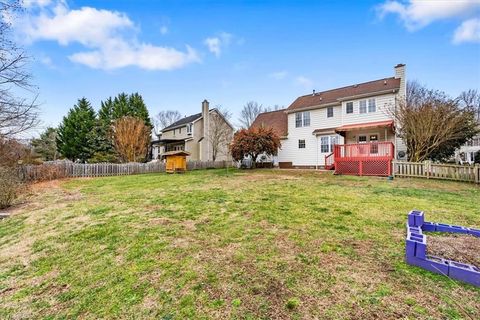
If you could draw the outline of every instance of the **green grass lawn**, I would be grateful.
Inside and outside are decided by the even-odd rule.
[[[340,176],[316,172],[259,170],[253,171],[228,171],[223,170],[191,171],[183,175],[156,174],[49,182],[35,186],[22,204],[13,209],[11,217],[0,222],[0,318],[63,318],[252,319],[397,319],[480,318],[480,289],[404,264],[404,244],[406,213],[414,208],[426,211],[427,220],[480,227],[480,188],[470,184],[425,180],[368,178]]]

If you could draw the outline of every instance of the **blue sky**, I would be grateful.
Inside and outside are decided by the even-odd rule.
[[[34,81],[38,88],[44,125],[56,126],[78,98],[86,96],[97,109],[101,101],[120,92],[138,92],[143,95],[152,116],[162,110],[177,110],[187,115],[200,111],[201,101],[206,98],[214,105],[221,105],[233,112],[235,121],[241,108],[247,101],[254,100],[266,106],[287,106],[299,95],[375,79],[393,76],[393,66],[398,63],[406,63],[408,79],[414,79],[455,96],[465,89],[480,87],[480,1],[389,1],[89,1],[27,0],[26,16],[13,24],[18,38],[35,61],[31,65]]]

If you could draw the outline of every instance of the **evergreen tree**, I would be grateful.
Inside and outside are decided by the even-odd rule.
[[[144,120],[145,125],[151,128],[152,128],[152,124],[151,120],[149,116],[148,110],[145,104],[141,95],[137,93],[136,93],[129,95],[129,105],[132,112],[131,116],[139,118]]]
[[[88,140],[90,141],[91,148],[93,149],[93,155],[88,161],[92,163],[107,162],[113,163],[118,161],[117,153],[113,144],[113,139],[111,126],[107,126],[99,119],[97,119],[94,129],[90,132]]]
[[[41,132],[40,138],[32,139],[31,144],[33,147],[34,152],[41,156],[44,161],[49,161],[56,160],[58,157],[57,147],[56,143],[57,131],[55,128],[49,127],[42,133]]]
[[[131,94],[121,93],[112,99],[111,97],[104,101],[102,101],[98,114],[98,119],[97,124],[90,137],[92,147],[94,148],[95,152],[90,161],[95,162],[113,162],[118,160],[118,154],[114,146],[113,130],[113,126],[116,120],[120,119],[127,116],[142,119],[147,127],[152,128],[151,120],[146,106],[141,95],[137,93]]]
[[[113,113],[114,105],[113,101],[111,97],[109,97],[105,102],[101,100],[101,105],[100,109],[98,113],[98,118],[102,125],[107,126],[105,127],[110,127],[111,124],[113,119]]]
[[[113,103],[112,116],[112,120],[114,120],[122,118],[122,117],[132,115],[133,113],[130,107],[129,102],[129,96],[125,93],[120,93],[114,98]]]
[[[103,102],[99,113],[99,117],[104,120],[109,119],[110,124],[114,121],[126,116],[129,116],[142,119],[147,126],[152,127],[151,119],[150,119],[147,107],[146,106],[141,95],[137,93],[132,94],[128,95],[124,93],[119,93],[114,99],[110,98]]]
[[[117,157],[113,142],[112,128],[114,107],[114,101],[110,96],[106,101],[102,101],[101,106],[98,113],[98,118],[95,129],[92,133],[91,137],[93,148],[95,149],[95,153],[90,161],[93,162],[117,162]]]
[[[68,115],[63,118],[63,120],[58,129],[57,146],[58,151],[65,157],[73,161],[79,160],[83,162],[87,161],[93,154],[95,150],[93,148],[91,143],[92,133],[95,127],[95,112],[86,97],[78,100],[77,104],[69,111]]]

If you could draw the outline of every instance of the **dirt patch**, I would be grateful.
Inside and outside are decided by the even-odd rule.
[[[463,263],[471,264],[480,268],[480,238],[469,235],[459,234],[446,234],[439,236],[429,236],[427,242],[427,254],[437,256],[450,260],[452,260]]]

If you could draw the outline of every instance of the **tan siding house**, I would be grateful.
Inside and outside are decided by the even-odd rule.
[[[234,129],[227,119],[226,120],[217,109],[210,109],[208,100],[202,101],[202,112],[197,114],[191,115],[184,118],[163,129],[159,135],[159,139],[152,142],[152,158],[156,160],[162,159],[162,155],[166,152],[182,150],[191,153],[186,160],[212,161],[215,156],[215,161],[222,161],[231,159],[228,153],[228,146],[233,138]],[[216,126],[223,126],[225,135],[220,143],[216,142],[212,134]],[[213,144],[217,144],[219,148],[215,155]]]

